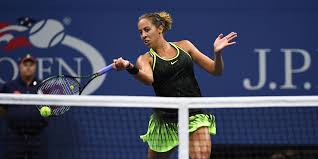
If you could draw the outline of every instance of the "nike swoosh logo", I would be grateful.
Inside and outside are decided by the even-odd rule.
[[[174,65],[178,60],[171,62],[171,65]]]

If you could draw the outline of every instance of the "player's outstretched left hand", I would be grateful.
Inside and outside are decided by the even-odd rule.
[[[214,43],[214,51],[215,53],[219,53],[223,50],[222,49],[228,46],[232,45],[236,43],[237,42],[233,41],[238,35],[236,32],[232,32],[228,34],[229,35],[223,36],[223,34],[220,34],[216,39]]]

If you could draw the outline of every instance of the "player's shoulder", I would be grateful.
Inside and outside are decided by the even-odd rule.
[[[153,55],[154,54],[149,53],[151,52],[150,51],[146,52],[140,55],[139,58],[150,59],[152,59]]]
[[[140,55],[139,56],[137,59],[137,61],[149,61],[147,62],[152,61],[153,56],[152,58],[152,54],[149,53],[151,52],[146,52]]]
[[[186,40],[179,40],[181,41],[172,42],[187,52],[189,52],[194,45],[190,42],[192,41]]]
[[[189,40],[185,40],[187,39],[183,40],[182,40],[174,42],[173,43],[179,46],[186,46],[193,45],[191,41]]]

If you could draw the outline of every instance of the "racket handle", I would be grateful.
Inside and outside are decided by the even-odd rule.
[[[101,75],[108,72],[108,71],[112,70],[113,66],[112,68],[112,64],[109,65],[97,71],[97,74],[100,75]]]

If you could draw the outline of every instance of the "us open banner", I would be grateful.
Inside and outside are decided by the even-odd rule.
[[[213,77],[198,69],[196,73],[204,96],[271,95],[292,95],[315,94],[318,82],[315,76],[315,67],[317,59],[317,48],[315,41],[317,23],[312,19],[317,13],[310,3],[299,4],[293,1],[287,3],[270,1],[261,5],[254,3],[242,3],[233,2],[232,8],[219,2],[196,4],[188,3],[175,5],[169,4],[166,8],[156,7],[146,7],[149,3],[131,4],[126,7],[122,7],[120,2],[100,2],[96,1],[89,4],[82,2],[76,4],[77,8],[67,7],[71,2],[58,1],[39,4],[32,2],[23,5],[8,1],[0,16],[0,42],[1,46],[0,53],[0,85],[9,80],[16,79],[18,75],[18,68],[17,64],[18,58],[26,54],[30,53],[38,58],[38,67],[37,74],[39,79],[43,79],[51,75],[62,73],[77,75],[89,74],[111,62],[113,58],[122,57],[135,61],[138,56],[148,51],[140,39],[137,29],[137,20],[140,15],[149,11],[156,11],[165,10],[171,13],[174,21],[171,31],[167,32],[166,37],[167,41],[175,41],[187,39],[193,43],[205,54],[212,57],[213,44],[214,40],[219,33],[228,33],[235,30],[239,35],[238,44],[223,51],[225,69],[222,77]],[[126,95],[153,95],[152,88],[145,87],[135,81],[125,72],[115,72],[110,78],[102,77],[86,92],[87,94]],[[25,5],[39,6],[39,11],[25,9]],[[120,88],[114,87],[118,82],[122,83]],[[188,8],[192,8],[190,12]],[[107,79],[107,83],[103,84]]]

